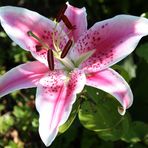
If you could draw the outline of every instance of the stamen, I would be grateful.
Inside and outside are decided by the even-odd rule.
[[[57,52],[60,52],[61,51],[59,47],[60,45],[60,38],[65,36],[61,36],[61,34],[64,28],[64,24],[62,24],[62,26],[57,38],[56,42],[55,39],[55,32],[54,34],[55,30],[52,34],[53,42],[54,47]]]
[[[71,40],[69,40],[65,46],[62,52],[61,57],[62,58],[64,58],[67,54],[72,45],[73,41]]]
[[[42,40],[38,38],[32,31],[29,31],[27,32],[28,36],[31,36],[40,41]]]
[[[66,15],[62,15],[62,18],[61,18],[64,23],[68,29],[72,30],[76,29],[76,26],[71,24],[71,23]]]
[[[36,45],[35,48],[36,48],[36,52],[38,52],[42,50],[42,46],[40,45]]]
[[[59,12],[56,18],[56,21],[59,22],[61,21],[62,15],[64,15],[65,12],[67,8],[67,5],[65,3],[64,5]]]
[[[49,68],[52,72],[54,69],[54,61],[53,52],[50,48],[47,52],[47,59]]]
[[[27,32],[28,36],[35,38],[45,49],[49,49],[48,45],[46,44],[38,37],[31,31],[29,31]]]

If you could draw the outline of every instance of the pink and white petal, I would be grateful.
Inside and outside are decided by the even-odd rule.
[[[82,35],[75,45],[70,54],[72,59],[77,59],[80,55],[89,51],[92,50],[96,49],[96,52],[87,60],[83,63],[82,62],[81,68],[84,68],[84,70],[88,71],[94,69],[94,73],[96,71],[105,69],[121,60],[131,53],[136,47],[138,43],[142,37],[148,35],[148,19],[145,18],[128,15],[119,15],[117,16],[107,20],[103,21],[97,23],[89,29],[86,33]]]
[[[59,36],[60,40],[60,48],[62,48],[66,45],[67,39],[68,41],[67,37],[63,31],[61,31],[61,28],[58,24],[55,29],[55,23],[49,19],[37,13],[24,8],[8,6],[4,6],[6,7],[0,7],[0,21],[2,26],[11,39],[21,47],[26,50],[32,51],[31,52],[35,58],[41,62],[46,64],[47,66],[47,50],[44,48],[41,49],[43,50],[38,50],[37,46],[39,45],[40,46],[41,45],[36,39],[31,36],[28,35],[28,31],[31,31],[46,44],[48,45],[50,49],[54,49],[53,42],[53,31],[55,35],[55,39],[56,41]],[[60,31],[62,33],[59,35]]]
[[[121,115],[124,115],[127,108],[128,108],[132,105],[133,101],[133,95],[131,90],[129,86],[125,80],[115,71],[112,69],[108,68],[108,69],[101,71],[93,73],[88,74],[86,78],[86,85],[92,86],[102,90],[112,95],[119,101],[123,108],[119,107],[118,110]]]
[[[24,64],[18,66],[12,69],[2,76],[0,76],[0,97],[1,97],[10,93],[13,91],[21,89],[36,87],[38,83],[39,80],[44,76],[47,71],[48,73],[48,71],[47,67],[43,64],[39,62],[35,61],[36,62],[31,62]]]
[[[72,25],[75,26],[76,29],[72,30],[72,31],[69,36],[69,37],[74,39],[74,42],[76,42],[81,35],[85,32],[87,31],[87,15],[85,7],[81,8],[78,8],[74,7],[67,2],[66,5],[67,3],[67,10],[66,8],[65,14],[68,18]],[[66,28],[68,27],[64,27],[65,32],[69,33],[68,32],[70,31]],[[64,25],[65,26],[62,21],[60,23],[62,27]]]
[[[39,122],[39,133],[42,140],[46,146],[49,146],[53,141],[58,133],[58,128],[64,123],[65,123],[69,116],[72,109],[72,106],[76,99],[76,94],[80,92],[83,88],[85,84],[86,80],[85,76],[83,73],[79,72],[75,72],[71,74],[69,82],[68,80],[67,82],[67,78],[64,72],[60,71],[56,71],[49,73],[44,77],[41,79],[37,88],[36,103],[36,107],[40,115]]]

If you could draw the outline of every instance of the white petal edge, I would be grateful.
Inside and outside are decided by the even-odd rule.
[[[25,64],[20,65],[12,69],[6,73],[4,75],[0,76],[0,97],[1,97],[10,93],[16,90],[29,88],[36,87],[38,82],[45,74],[48,70],[48,68],[43,64],[37,61],[33,61],[35,62],[29,62]]]
[[[68,118],[72,109],[72,106],[76,99],[76,94],[82,91],[86,81],[86,78],[84,74],[78,76],[74,71],[71,75],[69,82],[65,83],[65,79],[67,82],[67,78],[66,78],[64,73],[54,71],[51,75],[51,73],[42,78],[39,84],[37,89],[36,100],[36,107],[40,115],[39,122],[39,133],[42,140],[46,146],[52,145],[51,144],[57,135],[58,133],[58,128],[67,121]],[[58,86],[57,88],[58,94],[50,89],[53,88],[57,85]],[[72,84],[76,84],[74,89]],[[78,78],[79,82],[76,79]],[[48,78],[48,82],[47,84],[47,80]],[[80,72],[75,72],[77,73],[79,73]],[[76,81],[74,81],[72,80],[76,80]],[[45,87],[44,88],[44,89],[41,88]]]

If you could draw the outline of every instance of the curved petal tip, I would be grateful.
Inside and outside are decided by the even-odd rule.
[[[79,13],[77,14],[84,12],[82,11],[86,11],[86,8],[84,7],[80,8],[74,7],[71,5],[70,5],[68,1],[66,3],[68,7],[74,8],[72,9],[77,11],[74,12]]]
[[[119,106],[118,109],[119,114],[123,116],[123,114],[124,116],[126,112],[126,108]]]

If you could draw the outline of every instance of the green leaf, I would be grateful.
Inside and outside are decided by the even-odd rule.
[[[73,122],[77,114],[80,107],[81,98],[78,98],[76,102],[74,103],[72,111],[69,118],[66,123],[65,123],[59,127],[59,134],[64,133],[70,126]]]
[[[31,110],[28,110],[28,108],[24,106],[20,107],[21,106],[15,106],[14,109],[13,113],[15,117],[16,115],[17,119],[19,119],[23,118],[23,119],[28,117],[29,115],[30,117],[31,112],[28,112]]]
[[[0,104],[0,112],[5,109],[5,106],[2,104]]]
[[[138,143],[134,143],[130,144],[127,148],[147,148],[147,146],[142,145],[144,144]]]
[[[5,134],[14,123],[14,121],[13,117],[9,114],[7,114],[9,113],[5,114],[2,116],[0,116],[0,132],[1,134]]]
[[[128,128],[128,117],[126,116],[120,116],[118,112],[117,113],[118,102],[113,99],[112,97],[105,93],[94,88],[88,87],[86,87],[87,92],[88,96],[88,99],[81,104],[81,107],[79,111],[79,117],[80,121],[84,127],[90,130],[97,132],[97,133],[99,136],[101,138],[105,140],[115,140],[120,139],[121,136],[127,132]]]
[[[138,49],[137,47],[136,53],[138,56],[142,58],[148,63],[148,43],[144,43],[146,44],[142,44]]]
[[[32,121],[32,125],[34,128],[38,128],[39,127],[39,123],[37,118],[33,118]]]
[[[125,116],[120,119],[119,122],[118,122],[113,126],[109,128],[104,131],[102,131],[98,133],[99,137],[100,137],[105,140],[113,140],[111,141],[119,140],[122,136],[123,135],[126,133],[127,133],[129,126],[128,116],[125,115]]]
[[[121,63],[122,67],[122,68],[126,69],[124,70],[128,72],[129,80],[131,80],[131,79],[136,77],[136,70],[137,66],[134,62],[133,57],[132,55],[129,55],[126,59],[121,62],[122,64]],[[122,76],[122,73],[121,74]]]
[[[8,145],[3,148],[18,148],[18,145],[12,141],[10,141]],[[21,146],[21,148],[22,148],[22,147]]]
[[[148,133],[148,124],[145,124],[145,123],[138,121],[136,121],[132,123],[131,122],[130,127],[128,131],[122,138],[122,140],[123,140],[127,142],[138,143],[136,142],[144,141],[146,145],[147,144],[148,146],[147,140],[148,142],[148,135],[147,137]]]
[[[136,78],[131,81],[131,84],[132,90],[134,93],[134,104],[131,109],[132,116],[134,120],[141,120],[147,122],[148,122],[148,117],[147,119],[146,114],[148,110],[147,111],[148,103],[147,94],[148,88],[147,90],[148,86],[148,64],[145,60],[141,60],[138,64],[136,74],[137,72],[136,76],[137,74]]]
[[[110,141],[106,142],[108,141],[103,141],[102,139],[101,144],[99,147],[100,148],[114,148],[114,146],[113,142]]]
[[[17,45],[16,44],[12,44],[12,50],[13,51],[11,55],[15,62],[15,63],[26,62],[28,61],[27,54],[28,54],[27,51],[23,50],[21,51],[21,48]],[[21,52],[20,51],[21,51]]]
[[[94,148],[96,145],[100,148],[100,140],[97,135],[93,132],[89,131],[85,129],[83,129],[81,141],[81,146],[79,147],[84,148]]]
[[[130,81],[130,77],[128,73],[125,69],[118,65],[114,65],[112,68],[116,71],[128,82]]]
[[[32,131],[36,131],[38,127],[38,117],[36,113],[27,106],[14,106],[14,109],[12,113],[13,113],[14,117],[16,117],[16,121],[18,125],[17,128],[23,130],[23,131],[27,131],[31,130]]]

